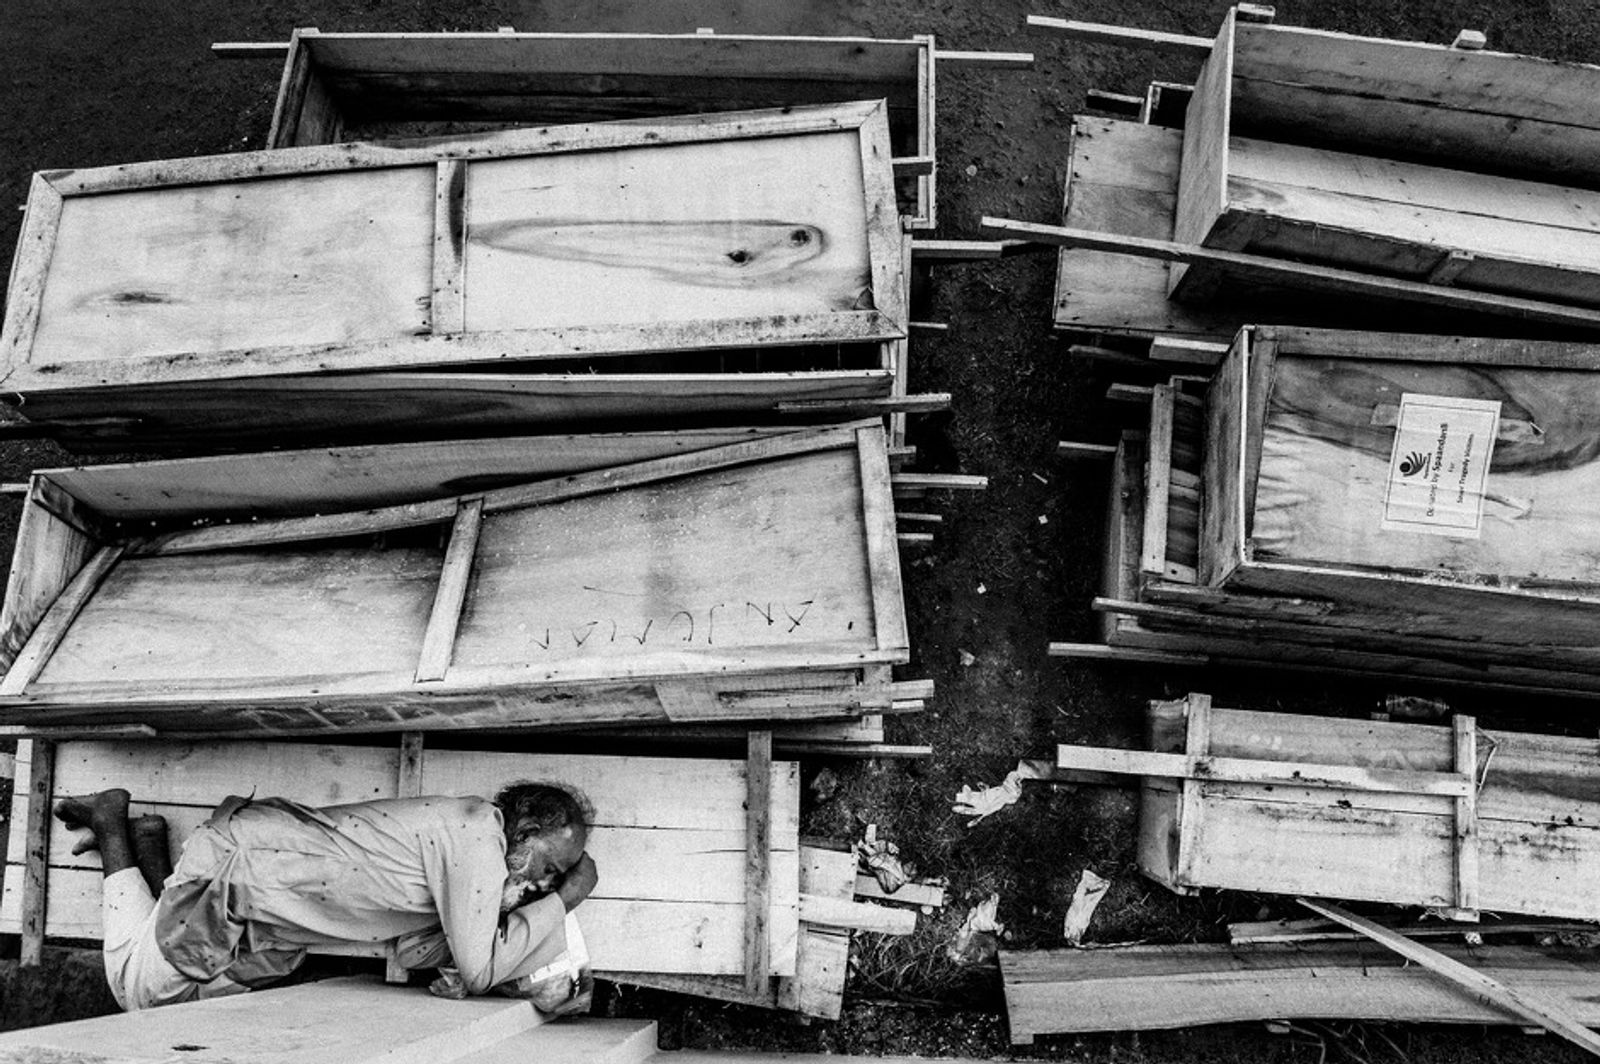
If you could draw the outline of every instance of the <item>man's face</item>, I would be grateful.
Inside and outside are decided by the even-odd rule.
[[[582,857],[586,844],[586,831],[569,826],[547,832],[522,835],[508,850],[506,858],[508,874],[502,908],[508,910],[524,903],[529,895],[540,896],[555,890],[562,878]]]

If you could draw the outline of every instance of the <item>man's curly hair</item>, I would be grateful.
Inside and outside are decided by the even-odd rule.
[[[509,783],[497,793],[493,800],[516,835],[527,833],[546,834],[569,827],[586,831],[593,826],[595,810],[585,795],[576,789],[563,784],[525,781]]]

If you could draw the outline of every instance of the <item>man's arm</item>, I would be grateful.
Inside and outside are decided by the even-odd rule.
[[[499,905],[506,873],[502,821],[493,806],[486,802],[472,808],[459,828],[424,849],[425,871],[439,909],[441,923],[455,962],[469,993],[481,994],[500,983],[530,973],[556,959],[565,949],[563,926],[566,913],[589,895],[598,879],[593,862],[586,855],[575,865],[556,892],[507,913],[502,921]]]

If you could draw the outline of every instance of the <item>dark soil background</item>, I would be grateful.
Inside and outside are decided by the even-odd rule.
[[[1072,361],[1050,329],[1053,259],[1036,257],[938,269],[914,316],[950,324],[949,332],[913,342],[912,390],[953,392],[953,412],[911,421],[922,469],[987,474],[991,490],[938,501],[946,518],[933,549],[904,556],[915,660],[905,675],[934,678],[939,692],[922,716],[893,721],[891,741],[933,745],[928,760],[806,764],[808,783],[825,767],[839,782],[826,799],[807,793],[806,833],[853,840],[871,822],[927,875],[948,877],[951,904],[906,940],[859,935],[844,1019],[815,1025],[673,995],[617,990],[601,996],[604,1012],[660,1018],[663,1046],[995,1057],[1009,1054],[995,966],[958,967],[944,950],[969,907],[997,891],[1009,949],[1059,946],[1061,921],[1081,870],[1091,868],[1115,882],[1088,935],[1092,942],[1221,940],[1226,921],[1289,912],[1281,900],[1214,894],[1183,901],[1140,879],[1134,867],[1132,794],[1112,789],[1031,787],[1020,804],[972,828],[948,807],[962,784],[997,784],[1020,757],[1050,757],[1057,742],[1135,745],[1146,699],[1203,689],[1225,705],[1365,714],[1392,688],[1269,674],[1104,666],[1047,659],[1048,640],[1091,641],[1107,478],[1104,467],[1053,459],[1057,439],[1109,442],[1138,416],[1103,400],[1110,377],[1105,367]],[[543,0],[380,3],[376,0],[150,3],[121,0],[11,0],[0,46],[0,255],[14,245],[31,171],[260,148],[281,72],[276,61],[215,61],[207,48],[215,40],[284,40],[295,25],[332,30],[620,30],[902,35],[933,32],[945,48],[1036,52],[1031,72],[939,68],[940,237],[975,237],[982,213],[1049,222],[1059,217],[1070,119],[1089,88],[1139,94],[1150,79],[1192,81],[1190,61],[1026,35],[1023,16],[1036,13],[1211,35],[1226,8],[1219,0],[1164,0],[1137,8],[1108,2],[900,0]],[[1503,1029],[1303,1024],[1286,1036],[1254,1026],[1047,1041],[1017,1055],[1088,1061],[1577,1061],[1564,1044]],[[1514,4],[1341,0],[1280,3],[1279,22],[1445,43],[1463,27],[1486,31],[1491,48],[1583,61],[1600,58],[1600,0],[1543,0]],[[0,1029],[111,1011],[94,955],[52,949],[43,968],[25,972],[0,961]],[[1569,707],[1510,705],[1450,693],[1450,701],[1494,726],[1533,717],[1546,725],[1579,727]],[[74,462],[51,444],[0,445],[0,480],[21,481],[31,469]],[[20,505],[0,501],[0,556],[8,556]]]

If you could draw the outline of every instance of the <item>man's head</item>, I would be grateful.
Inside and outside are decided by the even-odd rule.
[[[507,878],[501,906],[506,911],[525,903],[532,896],[544,895],[555,889],[565,875],[583,856],[594,814],[587,800],[577,791],[559,784],[519,782],[505,786],[494,799],[504,818],[507,842]]]

